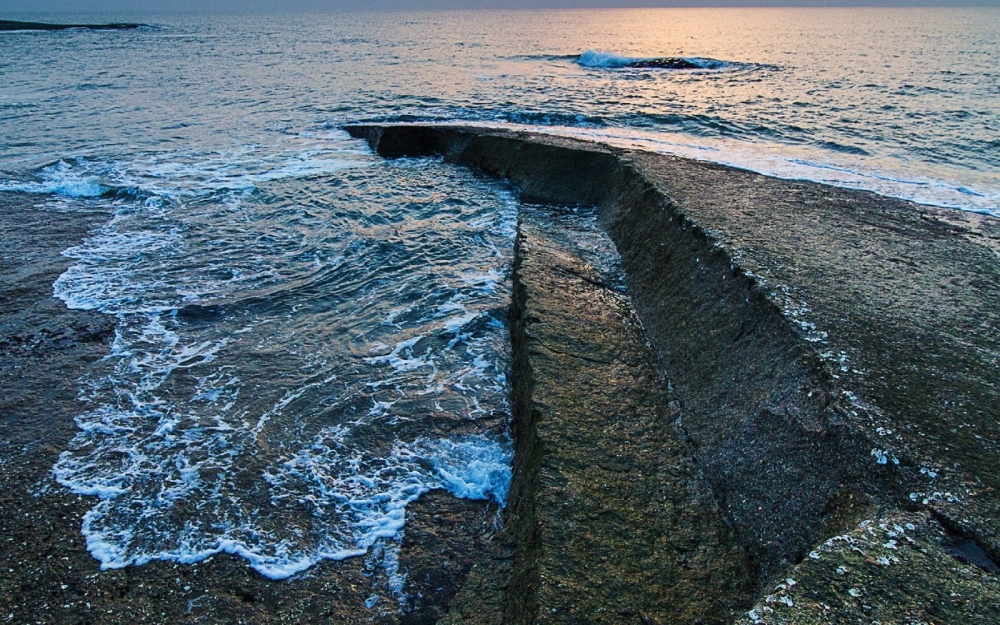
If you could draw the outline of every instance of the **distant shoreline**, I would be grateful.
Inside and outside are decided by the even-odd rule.
[[[95,24],[59,24],[35,22],[0,20],[0,31],[45,31],[75,29],[104,30],[127,30],[136,29],[145,25],[136,23],[117,23]]]

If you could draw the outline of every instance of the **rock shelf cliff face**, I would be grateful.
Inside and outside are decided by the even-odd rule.
[[[591,267],[534,218],[521,215],[511,320],[515,359],[514,392],[515,477],[504,525],[448,610],[449,622],[825,622],[836,617],[889,621],[996,622],[1000,619],[1000,585],[995,576],[1000,518],[1000,392],[1000,228],[994,220],[816,184],[777,180],[730,168],[544,135],[448,126],[393,125],[348,127],[385,157],[435,155],[515,183],[524,202],[597,206],[600,222],[619,252],[629,292],[624,299],[611,293]]]
[[[77,381],[93,363],[106,356],[115,338],[115,319],[96,311],[70,309],[52,295],[52,284],[72,261],[60,254],[106,222],[112,215],[91,204],[74,211],[35,195],[0,192],[0,302],[0,508],[0,571],[0,612],[6,622],[83,623],[269,623],[273,622],[342,623],[432,623],[440,619],[476,555],[481,552],[494,524],[497,507],[493,503],[457,498],[443,490],[431,491],[407,507],[407,529],[399,554],[401,568],[407,572],[407,606],[400,606],[364,557],[322,561],[303,575],[277,582],[261,576],[237,556],[222,554],[186,567],[165,560],[108,571],[90,553],[79,526],[93,501],[52,484],[52,466],[78,429],[74,419],[84,408]],[[374,611],[364,603],[378,591],[386,594]]]

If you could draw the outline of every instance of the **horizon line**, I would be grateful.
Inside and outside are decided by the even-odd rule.
[[[394,6],[361,8],[353,7],[279,7],[275,8],[253,7],[248,8],[222,7],[206,9],[184,8],[110,8],[72,9],[49,8],[43,9],[17,9],[0,12],[0,20],[5,12],[9,15],[76,14],[261,14],[288,13],[394,13],[451,12],[568,11],[663,10],[706,9],[750,10],[759,9],[969,9],[973,8],[1000,9],[1000,5],[993,3],[968,3],[954,4],[922,3],[876,4],[868,2],[838,2],[822,3],[772,2],[765,2],[739,5],[717,3],[664,5],[660,4],[635,4],[624,6],[547,6],[513,7],[488,6],[472,7],[450,6],[424,6],[408,7]]]

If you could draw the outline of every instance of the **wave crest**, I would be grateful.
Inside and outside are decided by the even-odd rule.
[[[611,69],[656,69],[679,70],[721,70],[735,67],[735,64],[724,61],[700,57],[631,57],[595,51],[588,50],[576,57],[576,62],[583,67]]]

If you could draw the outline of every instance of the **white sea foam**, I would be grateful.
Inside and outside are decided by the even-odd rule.
[[[52,194],[76,198],[94,198],[115,192],[121,192],[147,200],[177,200],[221,193],[249,193],[269,182],[331,175],[343,170],[371,166],[375,161],[342,131],[319,133],[304,133],[291,138],[286,148],[249,145],[223,152],[176,151],[138,154],[127,161],[107,161],[78,158],[65,158],[40,169],[31,180],[0,179],[0,190],[37,194]]]
[[[260,184],[273,181],[333,174],[345,169],[370,166],[373,162],[364,158],[357,150],[343,148],[335,144],[331,147],[317,146],[269,153],[256,146],[248,146],[240,150],[216,154],[184,153],[153,154],[136,160],[128,168],[133,179],[142,182],[151,180],[156,182],[143,185],[149,192],[166,197],[183,197],[189,195],[223,190],[245,192],[255,190]]]
[[[430,462],[435,470],[441,486],[458,497],[469,499],[494,499],[501,504],[505,503],[511,479],[511,468],[512,454],[509,445],[502,445],[484,436],[471,436],[457,441],[445,439],[430,441],[424,441],[418,445],[421,455]]]
[[[594,67],[607,68],[626,67],[634,63],[651,59],[642,57],[629,57],[588,50],[579,55],[577,62],[584,67]]]
[[[52,470],[58,482],[78,493],[102,499],[84,518],[83,530],[89,549],[105,568],[119,568],[156,559],[191,563],[221,552],[242,556],[263,575],[277,579],[298,573],[323,558],[339,559],[361,555],[379,540],[398,540],[405,523],[405,506],[427,491],[442,488],[462,498],[505,500],[510,478],[510,444],[478,435],[455,439],[418,439],[409,443],[398,440],[384,457],[351,440],[353,430],[345,425],[322,429],[310,444],[278,461],[260,465],[272,513],[262,518],[227,483],[240,477],[234,463],[252,462],[268,421],[282,416],[310,387],[289,391],[254,423],[218,416],[213,424],[191,426],[184,407],[162,397],[161,388],[177,369],[192,366],[208,367],[225,342],[186,344],[167,326],[171,315],[135,315],[149,319],[133,341],[118,341],[112,353],[119,360],[109,379],[114,381],[115,402],[102,404],[76,419],[81,431]],[[213,389],[209,404],[239,392],[240,382],[217,371],[206,385]],[[199,510],[183,526],[170,526],[171,509],[193,507]],[[369,418],[381,418],[392,406],[392,402],[376,402]],[[314,388],[329,388],[336,382],[333,376],[313,383]],[[477,365],[488,368],[485,357]]]
[[[666,59],[668,57],[631,57],[595,51],[588,50],[577,56],[577,63],[583,67],[612,69],[617,68],[625,68],[644,63]],[[719,70],[737,66],[730,63],[702,57],[676,57],[680,60],[685,61],[703,70]]]
[[[132,266],[131,260],[147,255],[168,252],[183,253],[184,240],[175,233],[156,231],[139,231],[119,232],[114,218],[83,244],[65,250],[62,254],[76,261],[53,284],[54,296],[63,300],[69,308],[84,310],[98,310],[112,314],[127,312],[153,312],[175,309],[176,301],[149,301],[149,293],[159,287],[165,286],[164,280],[141,281],[126,268]]]
[[[110,187],[102,184],[99,176],[80,170],[64,160],[60,160],[56,163],[41,169],[38,174],[37,180],[26,181],[10,180],[0,180],[0,191],[18,192],[36,194],[56,194],[76,198],[89,198],[98,197],[109,191]]]
[[[494,292],[497,288],[498,283],[503,280],[495,267],[491,267],[486,273],[466,275],[462,277],[463,283],[474,287],[484,292]]]
[[[397,564],[407,505],[430,489],[446,489],[457,497],[504,502],[510,479],[510,441],[477,434],[441,438],[431,426],[423,436],[394,432],[395,425],[425,418],[423,410],[474,419],[478,414],[505,410],[505,326],[494,316],[508,298],[509,240],[501,244],[516,218],[515,200],[503,195],[486,210],[468,202],[477,218],[458,220],[442,229],[430,224],[424,238],[454,256],[454,271],[417,261],[397,280],[383,280],[376,256],[377,236],[333,229],[324,215],[304,221],[288,211],[263,210],[250,198],[159,204],[123,202],[111,222],[65,253],[74,262],[54,284],[54,293],[73,308],[99,310],[117,318],[116,335],[110,353],[83,382],[81,397],[89,406],[76,420],[80,431],[52,469],[57,481],[74,492],[99,498],[82,523],[89,550],[108,569],[162,559],[188,564],[222,552],[239,555],[262,574],[276,579],[299,573],[319,560],[376,554],[391,592],[400,592],[404,578]],[[330,280],[328,271],[342,267],[345,284],[364,283],[361,296],[337,299],[337,283],[320,284],[329,294],[314,295],[314,279]],[[417,162],[386,165],[387,174],[418,179],[422,167],[440,184],[442,165]],[[470,231],[474,244],[463,251],[441,233],[454,231],[455,223]],[[391,206],[381,197],[377,217],[409,206],[404,194]],[[305,298],[284,294],[297,284],[308,285]],[[342,345],[337,328],[350,332]]]

